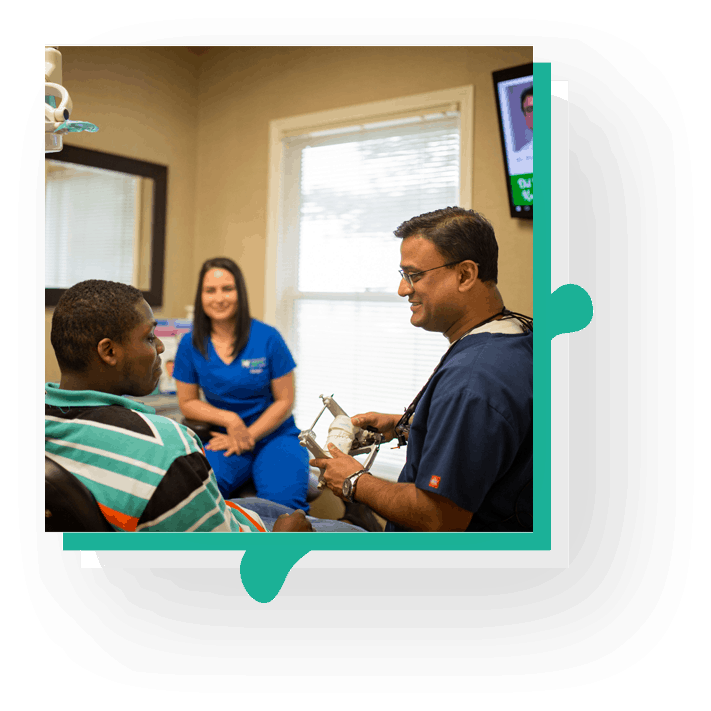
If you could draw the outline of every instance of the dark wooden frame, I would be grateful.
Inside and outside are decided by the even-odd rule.
[[[164,277],[166,220],[167,208],[167,166],[99,151],[65,145],[61,152],[45,154],[45,160],[52,160],[100,168],[150,178],[154,180],[152,220],[150,290],[141,292],[149,305],[159,308],[162,304]],[[45,307],[56,306],[61,296],[67,289],[45,288]]]

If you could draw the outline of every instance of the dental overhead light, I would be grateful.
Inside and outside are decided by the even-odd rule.
[[[69,121],[72,109],[72,102],[68,92],[62,85],[62,60],[61,53],[54,47],[45,47],[45,153],[54,153],[62,150],[63,135],[70,132],[98,132],[98,127],[91,123],[83,121]]]

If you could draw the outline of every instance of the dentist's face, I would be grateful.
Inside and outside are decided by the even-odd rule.
[[[231,272],[223,269],[211,269],[205,273],[202,285],[202,304],[206,315],[213,321],[227,321],[236,318],[238,302],[235,280]]]
[[[447,259],[440,254],[434,243],[417,234],[403,239],[401,243],[401,261],[400,266],[403,271],[416,274],[421,273],[414,277],[412,287],[403,277],[397,290],[399,295],[408,299],[411,305],[411,324],[424,330],[442,333],[446,335],[461,316],[461,312],[455,304],[459,274],[458,270],[447,268],[439,268],[447,263]]]

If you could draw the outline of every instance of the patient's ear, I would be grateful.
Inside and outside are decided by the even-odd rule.
[[[117,364],[118,360],[117,346],[114,341],[108,338],[104,338],[97,344],[97,352],[101,360],[107,365],[114,366]]]

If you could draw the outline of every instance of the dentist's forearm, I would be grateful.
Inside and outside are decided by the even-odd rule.
[[[389,482],[368,474],[360,477],[356,485],[355,498],[358,502],[365,504],[375,511],[385,519],[411,530],[428,530],[426,523],[416,504],[417,490],[414,484]]]

